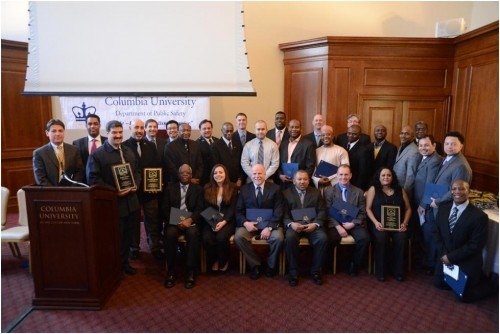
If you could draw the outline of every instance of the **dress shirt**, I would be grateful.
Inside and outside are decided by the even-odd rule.
[[[277,144],[269,138],[265,137],[262,141],[264,152],[264,160],[263,164],[266,171],[266,179],[273,175],[279,167],[279,150]],[[255,138],[247,142],[243,149],[241,159],[241,165],[245,173],[251,178],[252,176],[252,167],[257,164],[258,160],[258,155],[261,139]]]
[[[359,142],[359,138],[358,140],[354,141],[356,142],[348,143],[348,148],[347,146],[348,151]]]
[[[454,202],[453,204],[450,211],[450,215],[449,215],[450,217],[455,207],[458,208],[457,215],[457,223],[461,215],[469,204],[469,201],[467,201],[459,205],[456,205]],[[456,229],[456,224],[455,227]]]
[[[291,161],[291,155],[292,155],[294,150],[301,138],[301,136],[300,136],[294,140],[293,141],[291,137],[289,140],[288,147],[288,156],[287,163],[290,163]]]
[[[91,152],[92,144],[94,139],[95,139],[96,149],[102,146],[102,140],[100,135],[97,135],[95,138],[88,135],[88,149],[89,155]]]
[[[330,146],[324,146],[326,145],[321,146],[316,149],[316,155],[317,165],[322,160],[323,160],[336,166],[340,166],[342,164],[349,164],[349,155],[345,148],[337,145],[333,144]],[[331,185],[333,186],[338,183],[337,174],[332,174],[329,178]],[[318,181],[321,179],[312,175],[313,182],[317,188],[318,186]]]

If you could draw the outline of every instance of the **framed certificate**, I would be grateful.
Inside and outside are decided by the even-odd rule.
[[[118,191],[122,191],[136,187],[135,181],[133,175],[132,169],[130,163],[121,164],[112,166],[112,171],[114,178],[116,187]]]
[[[162,168],[144,168],[143,173],[143,179],[144,181],[143,186],[144,192],[161,192],[162,190]]]
[[[381,208],[381,222],[384,228],[384,230],[391,231],[399,231],[401,223],[400,216],[400,210],[401,210],[399,206],[392,206],[382,205]]]

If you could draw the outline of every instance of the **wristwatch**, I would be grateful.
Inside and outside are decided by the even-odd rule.
[[[269,231],[272,231],[274,229],[271,227],[267,227]]]

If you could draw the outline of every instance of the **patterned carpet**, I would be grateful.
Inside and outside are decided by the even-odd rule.
[[[165,273],[162,266],[154,261],[143,240],[141,257],[131,264],[139,270],[135,276],[127,276],[101,311],[30,310],[33,293],[33,283],[24,259],[13,258],[7,245],[2,244],[2,293],[1,324],[2,332],[236,332],[475,332],[499,332],[498,296],[472,304],[465,304],[458,301],[451,292],[438,290],[431,286],[432,278],[414,270],[404,283],[399,283],[390,277],[382,284],[364,271],[357,277],[352,278],[345,273],[340,262],[338,275],[326,274],[323,286],[317,286],[304,275],[296,288],[289,287],[286,279],[279,277],[269,278],[263,277],[255,282],[239,274],[237,250],[233,249],[230,271],[224,275],[200,275],[193,290],[186,290],[183,286],[183,275],[181,271],[178,283],[171,289],[164,289],[163,282]],[[18,217],[9,216],[9,226]],[[303,255],[302,263],[307,262],[307,250]],[[27,246],[22,246],[22,253],[27,255]]]

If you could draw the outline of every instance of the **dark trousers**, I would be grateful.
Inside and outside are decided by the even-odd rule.
[[[207,260],[209,267],[216,261],[218,261],[220,267],[225,266],[229,259],[230,245],[230,239],[235,231],[235,227],[233,223],[227,223],[222,229],[217,232],[213,231],[210,225],[206,224],[203,228],[202,235],[202,241],[205,248],[207,252]]]
[[[378,231],[372,223],[370,225],[370,231],[374,237],[375,247],[374,255],[375,261],[375,272],[378,277],[384,277],[386,270],[386,264],[391,263],[394,275],[404,275],[404,264],[405,246],[407,239],[407,232]],[[389,249],[389,240],[392,240],[392,250]],[[389,251],[391,254],[391,258],[389,261],[388,255]]]
[[[338,232],[336,228],[332,226],[332,227],[327,227],[326,232],[328,239],[328,243],[325,256],[324,257],[324,268],[330,268],[332,263],[333,263],[333,249],[340,244],[341,239],[342,239]]]
[[[347,231],[349,235],[353,237],[356,243],[354,252],[353,252],[351,260],[358,269],[362,264],[369,245],[370,239],[369,234],[365,228],[361,226],[357,226],[352,229]]]
[[[298,275],[298,263],[300,252],[299,242],[301,237],[307,237],[313,249],[313,256],[311,268],[311,273],[317,273],[321,271],[324,257],[328,244],[328,238],[324,230],[320,228],[310,233],[304,232],[298,233],[289,227],[286,231],[285,242],[285,251],[288,262],[290,275],[294,276]]]
[[[186,249],[186,263],[188,271],[193,271],[197,269],[199,262],[200,244],[201,246],[200,237],[200,231],[198,225],[193,226],[185,230],[181,230],[179,227],[171,225],[166,225],[164,233],[164,245],[168,270],[171,273],[175,271],[176,258],[178,239],[179,235],[184,234],[187,242]]]
[[[150,248],[151,252],[155,251],[160,250],[160,233],[158,227],[159,213],[158,202],[156,198],[141,202],[144,218],[144,224],[147,237],[147,241]],[[140,250],[140,217],[133,225],[131,250]]]
[[[135,210],[137,211],[132,212],[127,216],[119,217],[119,222],[120,244],[120,254],[122,266],[128,264],[129,253],[132,241],[132,236],[133,230],[132,230],[134,223],[140,220],[140,210]]]

